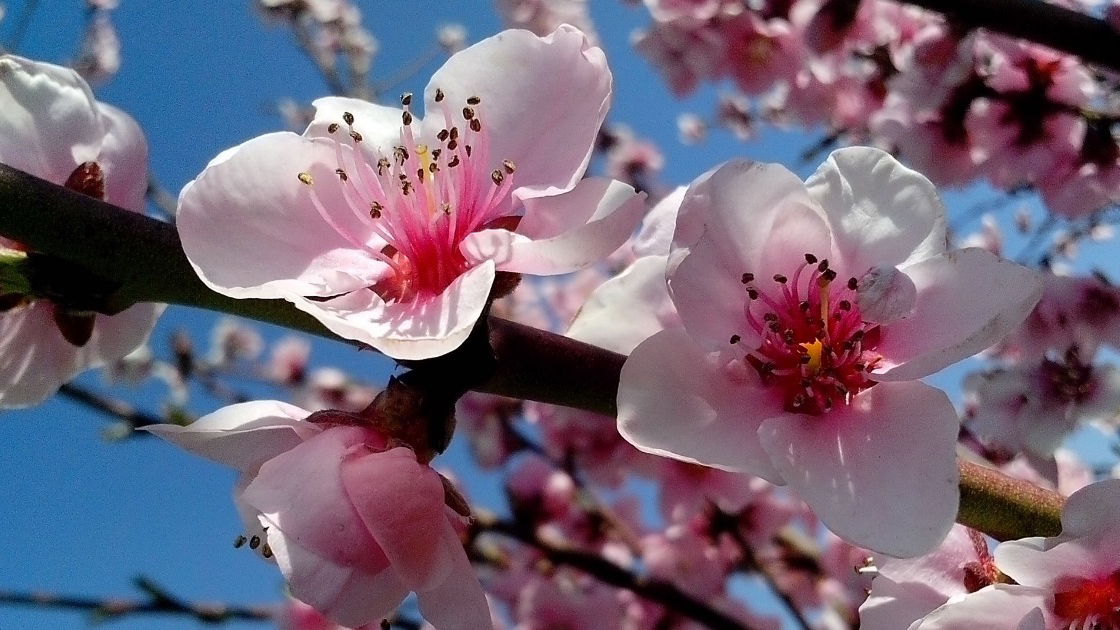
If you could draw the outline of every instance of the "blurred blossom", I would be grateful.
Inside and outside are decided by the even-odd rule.
[[[276,105],[277,110],[284,122],[284,126],[288,129],[294,131],[301,131],[307,128],[314,118],[315,111],[314,107],[303,105],[293,99],[285,97],[280,99]]]
[[[696,144],[702,142],[706,139],[708,131],[707,123],[699,116],[693,113],[687,112],[678,115],[677,119],[678,135],[681,142],[688,145]]]
[[[79,57],[74,63],[74,68],[83,78],[92,83],[103,83],[117,74],[121,65],[121,43],[115,28],[107,14],[97,15],[89,22]]]
[[[497,9],[508,28],[523,28],[541,36],[547,35],[563,24],[569,24],[583,31],[591,42],[597,42],[597,35],[590,17],[588,0],[496,0]]]
[[[208,359],[214,365],[223,366],[242,361],[251,361],[257,358],[263,350],[264,344],[262,337],[256,328],[242,321],[231,318],[222,318],[212,331],[211,336],[210,353]]]
[[[110,363],[104,370],[104,375],[109,384],[114,384],[123,382],[133,385],[141,384],[152,375],[156,363],[154,355],[149,345],[145,344],[119,359]]]
[[[721,94],[719,102],[717,117],[720,124],[730,130],[737,139],[744,141],[754,136],[754,122],[749,99],[741,95],[735,94]]]
[[[277,383],[292,386],[302,384],[306,377],[311,350],[311,344],[306,338],[294,336],[287,336],[274,344],[266,370],[267,377]]]
[[[437,31],[437,40],[440,46],[448,53],[455,53],[465,48],[467,44],[468,31],[464,25],[457,23],[448,23],[440,26]]]

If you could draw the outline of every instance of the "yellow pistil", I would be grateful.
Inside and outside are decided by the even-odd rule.
[[[800,346],[804,348],[810,359],[807,365],[810,372],[815,374],[820,370],[821,366],[824,343],[819,338],[810,343],[801,343]]]

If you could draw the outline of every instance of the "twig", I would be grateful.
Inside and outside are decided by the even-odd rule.
[[[173,223],[177,213],[177,199],[169,190],[164,187],[154,175],[150,175],[148,181],[146,192],[148,199],[158,207],[163,214]]]
[[[37,251],[81,265],[87,271],[120,284],[113,298],[120,305],[136,301],[168,302],[239,315],[338,340],[318,322],[284,300],[234,299],[212,292],[199,280],[186,258],[174,226],[110,205],[4,165],[0,167],[0,233]],[[490,339],[496,361],[491,377],[476,389],[490,393],[616,415],[615,397],[625,356],[565,337],[495,317],[489,317]],[[1014,479],[994,484],[972,464],[960,463],[962,492],[959,522],[994,536],[1020,537],[1041,535],[1060,530],[1060,495]]]
[[[474,524],[475,533],[491,532],[511,537],[542,552],[552,563],[576,568],[607,584],[628,590],[647,600],[661,605],[673,612],[703,624],[714,630],[752,630],[748,626],[682,591],[673,584],[636,575],[597,554],[584,552],[545,541],[532,531],[514,522],[499,520],[485,514],[477,514]]]
[[[981,28],[1034,42],[1080,57],[1085,61],[1120,71],[1120,32],[1104,21],[1058,5],[1038,0],[904,0],[908,3],[941,13],[951,20],[969,27]]]
[[[758,574],[774,594],[785,606],[787,611],[801,630],[809,630],[813,627],[809,623],[788,593],[779,586],[775,576],[765,565],[758,560],[753,548],[736,525],[728,528],[727,531],[743,555],[742,563],[745,568]]]
[[[268,622],[275,620],[277,610],[275,606],[242,606],[219,603],[205,603],[189,602],[172,596],[146,578],[137,578],[137,587],[149,595],[148,599],[97,598],[69,596],[49,593],[0,591],[0,605],[22,605],[46,608],[88,611],[97,620],[116,619],[131,615],[144,614],[174,615],[191,617],[208,624],[229,622],[234,620]]]
[[[124,401],[101,394],[71,383],[62,385],[59,390],[59,394],[71,400],[101,413],[114,417],[134,429],[140,427],[166,423],[168,421],[162,417],[137,410],[130,404]],[[145,432],[136,432],[135,435],[150,435]]]

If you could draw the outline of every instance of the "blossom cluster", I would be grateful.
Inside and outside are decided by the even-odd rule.
[[[595,628],[692,630],[716,618],[729,627],[780,628],[784,619],[757,611],[735,585],[739,576],[756,576],[804,628],[914,629],[1120,627],[1120,485],[1061,447],[1082,422],[1113,429],[1120,406],[1120,372],[1099,357],[1120,342],[1120,291],[1102,276],[1076,277],[1005,260],[998,230],[957,248],[934,183],[960,183],[980,172],[1006,190],[1034,185],[1058,213],[1081,215],[1115,200],[1120,162],[1100,79],[1067,56],[987,34],[958,32],[922,13],[883,2],[647,1],[656,25],[636,41],[683,94],[705,79],[732,77],[746,93],[768,95],[770,108],[883,147],[838,148],[805,181],[781,165],[738,159],[719,164],[667,195],[656,189],[662,154],[621,124],[604,127],[615,83],[582,1],[499,2],[506,20],[533,30],[507,30],[453,54],[423,89],[388,106],[340,94],[317,99],[304,131],[269,133],[221,152],[180,192],[175,218],[184,253],[204,286],[229,298],[282,300],[354,346],[378,351],[412,368],[381,386],[313,365],[310,343],[289,337],[269,345],[254,328],[223,320],[203,354],[185,333],[174,336],[172,361],[157,360],[144,345],[163,306],[115,303],[77,270],[11,239],[0,238],[0,406],[35,405],[85,368],[106,364],[118,379],[161,379],[171,390],[168,421],[129,425],[238,471],[234,500],[243,525],[233,544],[277,565],[292,597],[281,621],[288,628],[376,628],[412,606],[436,630]],[[135,121],[95,97],[76,72],[6,54],[0,58],[0,162],[129,211],[143,212],[148,148]],[[455,390],[442,360],[470,352],[490,316],[505,317],[624,355],[613,419],[590,411]],[[1058,535],[993,543],[955,522],[961,502],[959,460],[964,456],[1069,495]],[[377,46],[352,2],[259,0],[260,9],[314,35],[312,52],[327,69],[341,52],[357,75],[366,75]],[[471,503],[472,484],[437,464],[456,420],[479,466],[499,470],[505,507],[493,513]],[[992,367],[967,377],[963,412],[923,378],[982,352]],[[193,385],[230,404],[193,421],[186,412]],[[252,399],[229,386],[237,378],[278,390],[295,403]],[[721,114],[729,124],[749,124],[748,105],[731,98]],[[588,174],[596,151],[604,152],[606,177]]]
[[[885,147],[939,185],[958,185],[983,177],[1002,191],[1036,188],[1054,213],[1077,218],[1114,204],[1120,196],[1120,148],[1118,144],[1115,75],[1092,72],[1075,57],[1038,45],[982,31],[960,29],[941,16],[887,0],[846,1],[778,0],[750,3],[735,0],[645,0],[654,22],[635,39],[635,49],[661,70],[674,93],[688,94],[703,82],[729,79],[745,94],[757,100],[754,116],[810,127],[824,125],[836,139]],[[1058,3],[1082,10],[1091,4],[1071,0]],[[730,108],[738,97],[729,95],[723,101]]]

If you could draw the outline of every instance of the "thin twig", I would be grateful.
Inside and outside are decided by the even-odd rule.
[[[173,596],[147,579],[139,578],[136,586],[149,595],[147,599],[79,597],[39,592],[0,591],[0,605],[20,605],[54,609],[68,609],[90,612],[96,620],[116,619],[132,615],[149,614],[172,615],[191,617],[208,624],[221,623],[237,620],[246,621],[274,622],[278,608],[270,605],[254,606],[243,606],[220,603],[189,602]]]
[[[554,564],[566,565],[584,572],[607,584],[628,590],[649,601],[662,605],[668,610],[698,622],[714,630],[751,630],[749,626],[733,618],[686,593],[670,583],[639,576],[597,554],[580,551],[543,540],[532,530],[514,522],[499,520],[487,514],[476,514],[474,525],[475,533],[491,532],[511,537],[540,551]]]
[[[106,415],[116,418],[132,428],[167,423],[166,418],[140,411],[127,402],[70,383],[62,385],[59,390],[59,394],[75,402]],[[145,432],[135,432],[136,435],[149,435]]]

